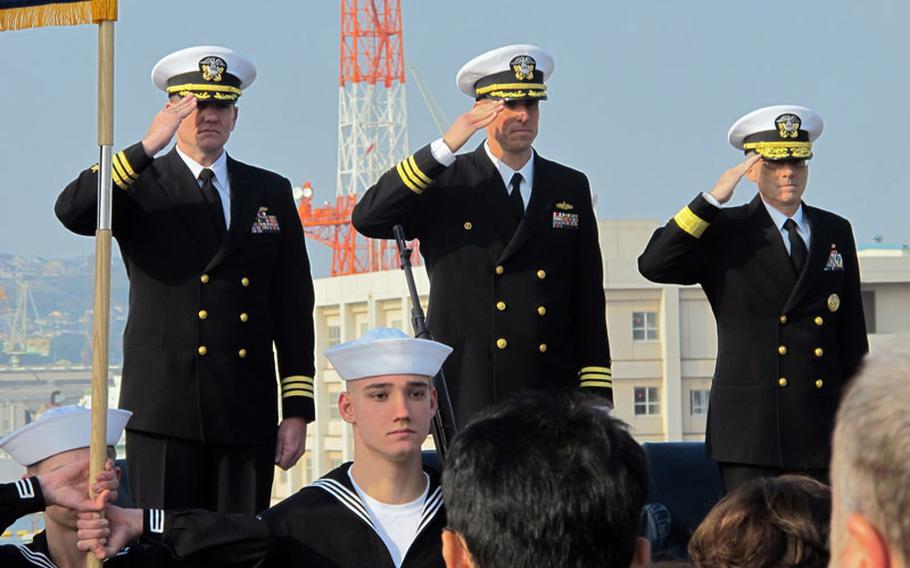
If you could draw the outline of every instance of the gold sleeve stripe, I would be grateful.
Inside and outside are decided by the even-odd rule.
[[[424,182],[427,186],[434,181],[431,179],[422,172],[417,165],[413,155],[412,155],[407,158],[407,163],[410,167],[410,168],[420,180]]]
[[[405,173],[410,179],[414,184],[422,189],[426,189],[428,186],[428,184],[422,181],[413,171],[410,165],[408,160],[404,160],[400,162]]]
[[[592,387],[601,388],[612,388],[612,381],[586,380],[581,382],[580,386],[583,388],[594,388]]]
[[[402,167],[402,163],[398,163],[396,167],[399,176],[404,184],[412,191],[418,194],[421,194],[423,190],[418,187],[412,183],[405,173]]]
[[[281,378],[281,383],[283,385],[289,382],[296,381],[304,381],[312,384],[313,378],[308,376],[296,375],[291,375],[293,376],[288,376]]]
[[[692,212],[690,208],[686,205],[673,219],[681,229],[695,238],[700,238],[709,225],[709,223],[705,221]]]
[[[587,366],[581,368],[579,374],[590,372],[595,372],[606,373],[611,374],[611,370],[609,367],[595,366]]]
[[[116,168],[112,168],[112,178],[116,185],[121,189],[125,190],[129,189],[130,184],[123,181],[118,172]]]
[[[286,388],[297,385],[307,385],[312,386],[313,384],[312,380],[300,379],[302,380],[291,380],[282,382],[282,388]]]
[[[300,389],[298,390],[294,390],[283,393],[283,398],[301,397],[314,398],[312,391]]]
[[[124,182],[128,185],[131,185],[135,180],[128,176],[128,175],[122,167],[119,162],[116,155],[112,161],[113,174]]]
[[[119,162],[121,166],[125,171],[128,176],[134,180],[138,179],[138,176],[129,163],[123,151],[119,151],[115,156],[115,163]]]
[[[612,380],[612,374],[608,373],[585,373],[581,375],[580,380],[582,381],[590,379]]]

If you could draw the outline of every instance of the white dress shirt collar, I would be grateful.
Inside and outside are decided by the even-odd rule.
[[[213,171],[214,177],[213,184],[221,199],[225,220],[225,226],[230,227],[231,220],[230,201],[230,188],[227,165],[227,153],[223,150],[221,154],[212,165],[207,168]],[[178,154],[190,170],[194,178],[198,179],[200,173],[205,167],[200,164],[176,147]]]
[[[496,158],[492,153],[489,147],[488,141],[484,140],[484,148],[488,157],[497,169],[501,176],[504,184],[508,192],[511,193],[510,183],[514,174],[518,173],[522,175],[522,180],[520,189],[525,206],[527,208],[533,186],[535,153],[532,148],[532,155],[520,170],[515,170],[505,163]]]
[[[770,205],[762,197],[762,202],[775,226],[781,234],[786,248],[789,255],[790,247],[788,233],[784,225],[787,220],[792,218],[797,225],[798,232],[808,248],[810,244],[811,228],[801,203],[795,213],[789,217],[774,207]]]

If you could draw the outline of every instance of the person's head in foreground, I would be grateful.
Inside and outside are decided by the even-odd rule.
[[[448,567],[516,568],[552,566],[586,568],[644,566],[650,561],[649,542],[637,535],[647,491],[647,467],[644,453],[628,432],[625,424],[609,415],[606,409],[579,393],[545,391],[521,394],[483,412],[457,435],[447,455],[443,477],[443,488],[449,528],[443,533],[443,553]]]
[[[428,434],[437,403],[436,392],[432,385],[432,379],[452,349],[438,342],[410,337],[400,330],[388,328],[377,328],[369,331],[356,340],[331,347],[324,352],[345,383],[345,391],[340,394],[338,404],[342,419],[352,425],[355,444],[355,468],[372,463],[420,463],[420,449]]]
[[[104,500],[94,501],[83,497],[88,495],[88,461],[90,456],[91,410],[76,406],[61,406],[46,411],[35,421],[12,432],[0,440],[0,448],[26,469],[26,475],[38,477],[46,501],[45,520],[48,547],[51,555],[61,566],[67,556],[85,556],[76,550],[74,543],[76,527],[76,509],[88,510],[103,507]],[[132,413],[118,409],[109,409],[107,419],[107,454],[111,461],[116,457],[114,446],[119,439]],[[104,484],[111,490],[116,489],[116,479]],[[114,476],[119,478],[119,470],[114,469]]]
[[[828,487],[810,478],[794,475],[787,475],[775,478],[757,479],[742,486],[719,502],[709,513],[694,533],[689,544],[689,553],[695,566],[699,568],[718,568],[735,566],[741,568],[791,567],[820,568],[827,566],[829,555],[828,544],[831,495]]]
[[[831,470],[832,494],[831,567],[906,567],[910,561],[910,343],[905,335],[887,344],[879,346],[866,360],[861,371],[847,389],[838,412],[834,434]]]

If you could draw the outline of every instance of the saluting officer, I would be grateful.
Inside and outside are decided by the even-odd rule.
[[[707,425],[706,446],[708,455],[719,463],[727,492],[750,479],[800,471],[825,481],[830,459],[830,440],[840,393],[868,350],[855,245],[850,223],[842,217],[804,203],[801,198],[806,188],[813,143],[822,133],[823,123],[819,115],[804,106],[781,105],[759,109],[737,120],[727,135],[732,146],[745,151],[747,159],[724,173],[711,192],[699,195],[653,235],[638,263],[643,276],[658,283],[701,284],[717,321],[718,349]],[[758,186],[758,193],[748,205],[723,209],[743,175]]]
[[[520,390],[577,386],[612,399],[612,377],[605,314],[601,256],[588,179],[582,173],[541,157],[531,146],[538,133],[539,101],[547,99],[547,85],[555,66],[552,55],[533,45],[512,45],[486,52],[464,65],[457,75],[458,88],[476,100],[471,110],[458,117],[442,138],[430,143],[389,170],[364,195],[353,212],[352,223],[362,234],[375,238],[392,238],[392,226],[402,223],[409,238],[419,238],[431,284],[428,324],[436,339],[456,349],[444,367],[457,420],[462,425],[480,409]],[[454,155],[478,129],[486,129],[487,138],[473,153]]]
[[[304,452],[306,423],[313,420],[314,335],[312,317],[314,297],[303,233],[294,205],[289,181],[280,175],[233,160],[223,149],[238,119],[236,101],[257,76],[253,63],[241,54],[224,47],[202,46],[180,50],[161,59],[151,72],[154,84],[169,95],[163,109],[156,115],[144,139],[113,156],[113,232],[118,241],[130,280],[129,318],[124,336],[123,379],[120,406],[134,413],[127,435],[129,484],[135,506],[197,508],[254,514],[268,506],[275,463],[289,469]],[[62,223],[77,234],[92,235],[96,228],[96,166],[82,172],[59,196],[55,210]],[[283,419],[278,426],[273,342],[278,354]],[[176,134],[177,144],[168,154],[155,159]]]

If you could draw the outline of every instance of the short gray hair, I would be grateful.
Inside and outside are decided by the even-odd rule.
[[[831,477],[840,506],[845,512],[861,514],[882,533],[894,552],[900,551],[904,559],[910,559],[910,446],[910,337],[902,336],[876,349],[873,355],[868,356],[859,374],[848,387],[838,411],[834,435]]]

